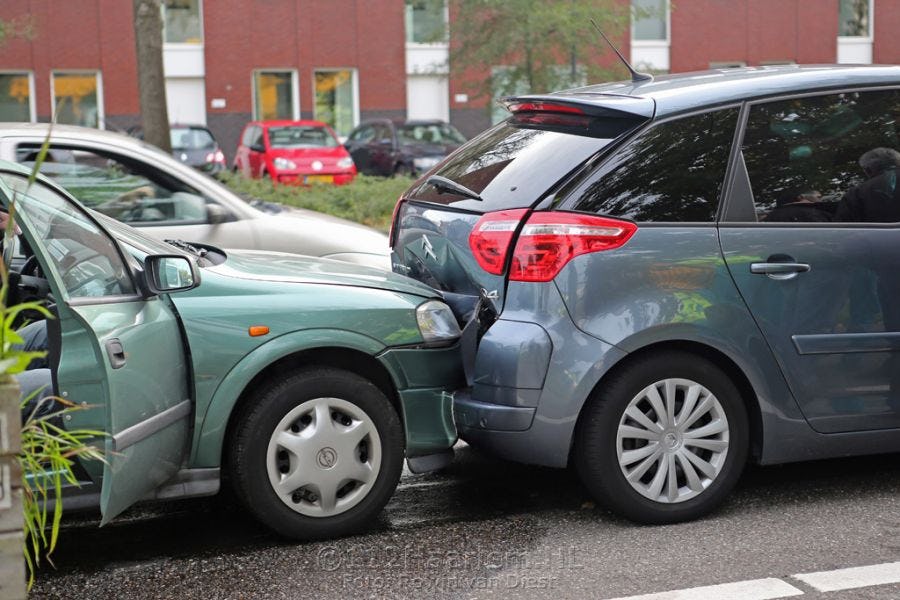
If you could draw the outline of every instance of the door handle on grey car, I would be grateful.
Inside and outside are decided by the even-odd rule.
[[[751,263],[750,268],[751,273],[756,274],[764,274],[773,279],[784,280],[796,277],[800,273],[810,271],[810,265],[805,263],[785,262],[766,262],[764,263]]]

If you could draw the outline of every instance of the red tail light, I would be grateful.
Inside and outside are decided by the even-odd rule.
[[[544,112],[561,113],[581,115],[585,114],[581,108],[560,103],[556,103],[541,101],[536,101],[532,102],[511,102],[506,105],[508,110],[513,113],[530,112]]]
[[[575,213],[555,212],[536,212],[530,217],[521,232],[514,251],[509,279],[516,281],[544,282],[552,280],[568,262],[579,255],[617,248],[625,244],[638,228],[634,223],[603,217]]]
[[[528,209],[518,209],[487,213],[478,221],[469,236],[469,245],[478,264],[487,272],[496,275],[503,274],[510,243],[516,230],[527,213]]]

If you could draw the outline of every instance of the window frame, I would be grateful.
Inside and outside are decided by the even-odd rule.
[[[844,41],[847,42],[865,42],[874,43],[874,18],[875,14],[874,7],[874,0],[868,0],[868,34],[864,36],[844,36],[840,35],[840,22],[838,24],[838,33],[837,38],[838,42]],[[838,3],[838,19],[840,20],[840,0]]]
[[[668,47],[671,43],[671,4],[670,0],[663,0],[665,4],[665,37],[661,39],[652,39],[648,40],[635,38],[635,20],[633,12],[633,3],[629,2],[629,7],[632,9],[630,17],[630,40],[632,48],[637,47],[652,47],[656,48],[663,47]]]
[[[257,76],[261,74],[266,74],[270,73],[279,74],[289,73],[291,76],[292,112],[290,120],[300,120],[300,99],[297,69],[280,67],[274,67],[272,68],[254,68],[251,74],[251,87],[252,117],[254,121],[262,121],[267,120],[260,115],[257,100],[258,93],[257,88]]]
[[[347,137],[360,123],[359,73],[357,67],[313,67],[311,74],[311,78],[313,105],[313,119],[325,122],[316,115],[316,73],[334,73],[347,71],[351,72],[352,99],[352,125],[346,135]],[[337,129],[330,124],[327,124],[334,130],[336,135],[340,141],[343,136]]]
[[[34,71],[28,70],[4,69],[0,69],[0,76],[5,75],[10,75],[14,76],[19,75],[24,75],[28,77],[29,111],[29,122],[33,123],[37,122],[36,102],[35,91],[35,84]]]
[[[620,140],[616,141],[601,149],[599,153],[588,160],[558,187],[562,188],[575,178],[589,178],[597,171],[601,169],[622,149],[651,128],[673,121],[719,111],[738,108],[738,112],[728,158],[726,162],[716,210],[711,221],[633,221],[642,228],[665,227],[714,227],[718,225],[723,214],[727,201],[736,141],[743,136],[744,102],[730,102],[724,104],[703,107],[670,115],[660,119],[650,119],[629,133]],[[593,212],[577,211],[571,207],[575,199],[571,194],[553,201],[553,209],[583,214],[598,215]],[[630,221],[630,219],[619,217],[609,217],[616,219]]]
[[[743,159],[743,143],[750,112],[754,106],[774,102],[848,93],[900,91],[900,85],[891,84],[887,85],[871,85],[858,87],[822,89],[811,91],[775,95],[744,102],[738,119],[738,131],[734,139],[723,191],[724,196],[720,205],[721,213],[717,222],[720,227],[738,227],[813,228],[859,228],[900,229],[900,223],[789,222],[777,222],[759,221],[756,214],[755,203],[750,176]],[[748,185],[750,193],[741,198],[735,198],[735,189],[742,185]],[[742,215],[753,215],[752,220]],[[738,177],[743,177],[744,181],[738,181]]]
[[[167,9],[165,5],[165,0],[162,0],[161,7],[163,12],[162,17],[163,30],[162,35],[163,44],[164,48],[169,47],[174,47],[178,48],[182,47],[191,48],[203,47],[205,44],[205,35],[204,12],[203,0],[197,0],[198,6],[198,15],[200,31],[200,41],[195,43],[187,42],[170,42],[166,41],[166,21],[165,12]]]
[[[418,42],[410,40],[410,31],[406,28],[408,4],[404,0],[404,41],[407,48],[414,49],[419,48],[434,49],[449,48],[449,37],[450,33],[449,29],[450,21],[448,1],[443,1],[443,15],[444,37],[443,41],[429,42]]]
[[[55,80],[57,75],[80,75],[93,74],[95,78],[95,85],[97,101],[97,124],[96,129],[105,130],[105,113],[102,71],[99,69],[53,69],[50,73],[51,109],[51,119],[55,124],[57,120],[57,101],[55,85]]]

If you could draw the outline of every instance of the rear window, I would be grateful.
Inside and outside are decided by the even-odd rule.
[[[565,190],[561,208],[645,222],[711,222],[715,219],[739,109],[735,107],[661,122],[640,133],[621,147],[597,169],[583,179],[572,183],[570,190]]]
[[[557,131],[545,128],[535,128],[516,125],[509,120],[485,131],[455,152],[433,175],[438,175],[456,182],[479,194],[483,201],[465,199],[449,193],[438,193],[436,189],[423,181],[409,191],[407,198],[447,205],[477,212],[485,212],[531,206],[566,175],[611,142],[616,137],[636,125],[635,121],[623,119],[608,119],[608,126],[603,128],[607,133],[607,137],[592,137]]]
[[[170,131],[170,143],[173,150],[211,150],[216,147],[216,143],[212,135],[208,130],[201,128],[172,128]]]

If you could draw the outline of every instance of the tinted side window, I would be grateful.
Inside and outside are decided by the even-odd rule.
[[[563,204],[564,208],[647,222],[714,222],[738,113],[737,107],[660,123],[639,134],[621,148],[585,180],[577,184]]]
[[[900,90],[842,93],[778,101],[752,106],[749,116],[743,146],[744,157],[751,183],[757,216],[761,222],[900,222],[900,188],[897,184],[896,170],[900,165]]]

